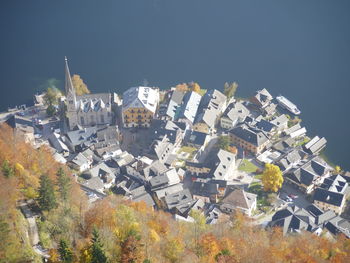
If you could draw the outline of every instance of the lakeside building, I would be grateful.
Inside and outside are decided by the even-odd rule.
[[[159,89],[148,87],[139,86],[141,87],[133,87],[124,92],[123,95],[122,114],[123,124],[125,128],[140,127],[149,127],[153,119],[156,112],[159,101]]]
[[[66,115],[68,122],[68,126],[69,130],[73,130],[76,126],[87,127],[99,125],[108,125],[112,124],[113,120],[112,103],[112,94],[110,93],[84,94],[86,95],[77,96],[73,85],[69,69],[68,64],[67,58],[65,58],[65,84],[66,100],[67,106]]]

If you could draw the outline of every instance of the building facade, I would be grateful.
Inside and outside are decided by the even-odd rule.
[[[69,69],[68,64],[67,58],[65,58],[65,80],[66,102],[67,108],[66,112],[66,116],[68,121],[68,126],[69,130],[71,130],[78,126],[85,127],[95,126],[102,125],[108,125],[112,124],[113,120],[112,103],[112,93],[86,94],[81,96],[77,96],[73,85]]]
[[[159,90],[152,88],[139,86],[141,87],[133,87],[124,92],[123,96],[122,113],[123,125],[125,128],[140,127],[149,127],[151,123],[156,112],[159,101]]]

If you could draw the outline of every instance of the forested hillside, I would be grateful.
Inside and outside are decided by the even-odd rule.
[[[52,157],[50,151],[44,147],[37,150],[26,144],[20,136],[16,136],[8,126],[0,126],[0,239],[0,262],[41,262],[41,258],[32,249],[28,235],[28,222],[17,207],[21,200],[35,200],[32,208],[38,213],[37,222],[41,245],[49,250],[50,262],[197,262],[350,262],[350,240],[340,236],[334,241],[308,233],[297,234],[284,237],[279,229],[266,230],[254,226],[241,214],[232,215],[228,221],[212,226],[206,225],[204,217],[200,213],[192,214],[196,223],[175,222],[168,213],[153,210],[142,203],[133,203],[126,201],[115,195],[111,195],[104,199],[90,204],[73,177],[69,169],[56,163]]]

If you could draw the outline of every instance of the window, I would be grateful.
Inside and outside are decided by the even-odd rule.
[[[104,117],[103,113],[100,117],[101,119],[101,123],[102,123],[106,122],[104,121]]]
[[[90,117],[91,122],[94,122],[94,116],[92,114]]]
[[[71,100],[70,99],[69,104],[73,104],[73,101]]]
[[[83,116],[81,116],[80,119],[81,125],[85,125],[85,121]]]

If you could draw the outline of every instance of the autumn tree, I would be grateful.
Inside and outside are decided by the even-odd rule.
[[[163,256],[172,263],[179,262],[182,254],[184,250],[184,245],[182,241],[178,238],[174,237],[176,238],[169,238],[166,242],[164,247],[162,251],[163,251]]]
[[[58,250],[60,257],[61,261],[65,263],[69,263],[73,262],[73,253],[71,248],[69,248],[67,242],[65,240],[61,239],[59,245]]]
[[[185,92],[189,90],[188,85],[185,83],[180,83],[182,84],[177,84],[175,87],[176,90],[179,91]]]
[[[91,263],[104,263],[108,262],[108,261],[103,248],[103,245],[100,239],[98,230],[95,228],[94,227],[92,234],[93,235],[91,241],[92,243],[90,248],[91,250]]]
[[[130,234],[127,238],[121,245],[121,262],[124,263],[137,262],[141,262],[142,256],[141,246],[140,237],[134,234]]]
[[[61,91],[57,88],[58,82],[58,80],[54,79],[50,79],[46,81],[46,82],[43,86],[45,87],[46,91],[44,98],[46,104],[49,105],[58,105],[58,100],[62,95]]]
[[[60,167],[57,172],[57,179],[58,191],[60,194],[60,196],[63,201],[67,201],[70,188],[71,188],[71,184],[70,179],[64,171],[62,167]]]
[[[235,82],[230,83],[226,82],[224,85],[224,93],[228,99],[234,96],[235,93],[238,87],[238,84]]]
[[[191,87],[192,85],[192,91],[197,92],[195,93],[199,93],[201,89],[200,85],[198,83],[194,82],[195,83],[192,83]]]
[[[80,95],[89,94],[90,92],[86,85],[83,81],[83,80],[79,75],[75,74],[72,76],[72,80],[73,86],[77,95],[80,96]]]
[[[337,165],[336,165],[334,169],[333,174],[340,174],[342,171],[341,167]]]
[[[4,160],[2,166],[2,172],[4,176],[8,178],[13,176],[15,173],[13,167],[11,167],[11,166],[7,160]]]
[[[283,182],[283,178],[282,173],[279,167],[275,165],[266,163],[264,171],[262,175],[262,182],[264,190],[265,191],[277,192],[282,186]]]
[[[230,145],[231,141],[229,136],[227,136],[221,135],[223,136],[219,136],[218,138],[217,145],[216,143],[217,148],[222,149],[228,151],[230,151]]]
[[[38,200],[40,208],[43,210],[49,211],[57,207],[56,196],[55,197],[54,185],[51,179],[46,175],[42,175],[41,177],[40,175],[40,180],[39,195]]]

